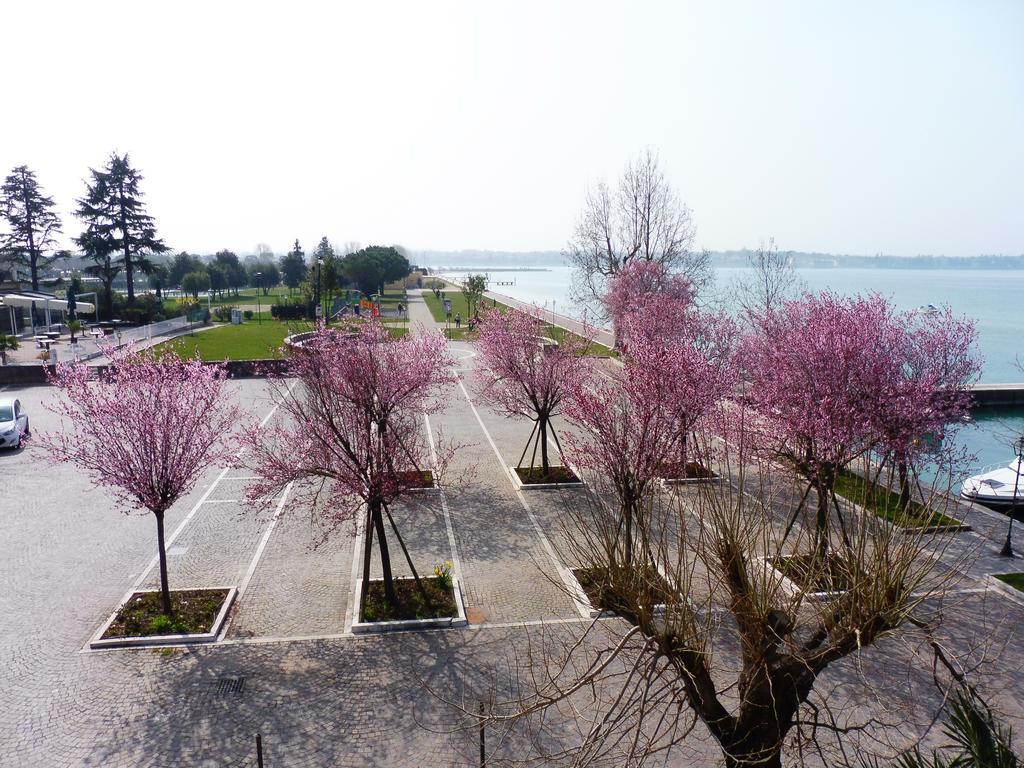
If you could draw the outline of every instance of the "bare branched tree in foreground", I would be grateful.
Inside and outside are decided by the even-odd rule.
[[[680,273],[688,278],[696,289],[706,286],[711,277],[708,255],[692,251],[695,229],[690,209],[681,201],[661,170],[658,155],[648,149],[627,165],[614,190],[602,181],[588,192],[585,206],[567,249],[567,255],[576,272],[574,276],[577,298],[597,308],[606,290],[606,279],[620,272],[631,261],[646,261],[660,263],[668,273]]]
[[[870,515],[851,516],[847,529],[849,577],[843,591],[824,597],[803,590],[770,565],[789,552],[815,552],[813,520],[784,539],[782,531],[797,494],[792,493],[794,477],[785,482],[750,465],[745,456],[722,455],[722,470],[733,482],[698,485],[678,494],[650,493],[643,508],[643,531],[658,569],[610,568],[620,519],[614,485],[593,477],[587,502],[570,513],[563,559],[607,576],[601,588],[602,607],[613,609],[621,619],[597,620],[581,633],[548,634],[512,663],[517,691],[503,700],[492,699],[483,713],[465,708],[467,722],[500,732],[529,734],[532,750],[507,761],[579,766],[656,764],[715,744],[725,766],[782,766],[784,753],[801,762],[808,752],[820,751],[819,736],[828,732],[841,745],[853,732],[874,744],[906,717],[885,702],[897,694],[884,680],[873,680],[861,668],[888,659],[889,652],[872,648],[884,638],[918,636],[931,630],[929,605],[947,590],[951,573],[924,552],[945,546],[922,533],[899,534]],[[822,681],[823,674],[842,663],[843,684]],[[857,709],[850,701],[859,694],[878,703],[868,710]],[[819,555],[812,555],[810,578],[827,564]]]

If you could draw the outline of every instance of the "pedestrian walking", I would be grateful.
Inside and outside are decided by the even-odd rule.
[[[461,326],[461,313],[457,313],[455,319],[456,327],[458,330]]]

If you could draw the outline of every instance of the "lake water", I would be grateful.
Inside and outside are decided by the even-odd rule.
[[[828,289],[841,294],[877,292],[889,298],[899,310],[911,309],[928,304],[949,305],[954,312],[974,319],[978,332],[978,351],[983,363],[981,380],[985,383],[1024,382],[1024,373],[1017,366],[1018,354],[1024,361],[1024,270],[979,270],[823,268],[796,270],[811,292]],[[477,272],[489,274],[491,290],[571,316],[581,316],[580,305],[570,300],[572,268],[564,266],[553,266],[542,271],[493,271],[493,267],[469,267],[454,268],[449,274],[456,276]],[[974,423],[961,429],[956,439],[975,455],[978,467],[1011,460],[1010,444],[1017,435],[1024,433],[1024,409],[997,408],[977,410]],[[719,267],[715,269],[715,296],[722,297],[729,284],[749,270]]]

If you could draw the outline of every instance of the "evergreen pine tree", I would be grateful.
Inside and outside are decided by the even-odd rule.
[[[61,231],[60,217],[52,210],[55,206],[54,201],[41,191],[33,171],[23,165],[14,168],[0,189],[0,216],[6,221],[10,231],[0,236],[0,253],[4,256],[4,260],[29,269],[33,291],[39,291],[39,272],[58,258],[60,254],[46,256],[45,252],[55,244],[55,235]]]
[[[87,183],[87,195],[78,201],[77,215],[86,225],[86,231],[75,241],[84,248],[89,244],[90,256],[99,266],[111,257],[118,270],[124,269],[127,282],[127,298],[129,306],[134,303],[134,273],[136,269],[148,274],[152,265],[141,253],[162,253],[170,250],[156,234],[154,219],[146,213],[139,184],[144,177],[130,165],[128,154],[119,156],[114,152],[102,172],[91,168],[92,181]]]

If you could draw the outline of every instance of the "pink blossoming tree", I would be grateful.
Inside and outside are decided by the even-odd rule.
[[[521,469],[527,452],[533,447],[529,468],[532,473],[539,448],[542,477],[547,478],[551,473],[548,449],[549,434],[560,448],[557,435],[551,425],[552,418],[559,414],[568,392],[581,380],[587,365],[584,340],[568,335],[556,346],[545,339],[545,325],[539,317],[514,309],[505,312],[492,310],[482,313],[478,329],[477,344],[481,362],[478,372],[478,390],[483,398],[512,418],[530,418],[533,422],[533,429],[517,465]]]
[[[974,333],[970,325],[956,321],[949,313],[922,321],[896,311],[881,296],[842,298],[828,292],[782,303],[781,309],[766,314],[743,342],[742,353],[749,385],[747,398],[760,417],[760,446],[789,454],[810,479],[805,499],[813,489],[817,496],[816,536],[819,552],[827,550],[831,508],[845,538],[843,516],[834,491],[836,475],[856,459],[880,454],[895,456],[900,463],[920,451],[920,442],[927,432],[941,431],[947,419],[958,417],[967,406],[964,388],[977,371],[969,352]]]
[[[685,477],[688,469],[699,472],[703,469],[691,465],[689,436],[722,399],[732,392],[736,384],[735,348],[738,341],[736,324],[723,315],[701,311],[684,300],[666,298],[652,303],[641,311],[627,313],[623,319],[622,327],[630,341],[623,353],[624,378],[633,383],[657,404],[676,425],[679,435],[677,440],[678,454],[667,457],[663,477]]]
[[[630,332],[643,328],[658,330],[656,320],[670,320],[678,316],[679,309],[692,305],[695,292],[691,281],[683,275],[669,273],[663,264],[655,261],[629,261],[617,274],[609,278],[607,291],[602,298],[602,305],[612,321],[616,347],[620,349],[625,347],[630,337]],[[668,306],[668,312],[658,312],[664,304]],[[633,318],[633,322],[626,326],[626,318]],[[646,321],[639,319],[648,317]]]
[[[393,341],[380,321],[358,323],[356,332],[346,333],[321,326],[289,359],[289,377],[299,380],[295,387],[284,379],[278,380],[280,407],[285,417],[262,429],[250,429],[244,440],[251,449],[247,463],[257,478],[246,490],[247,498],[258,504],[294,482],[289,507],[323,508],[323,514],[333,528],[362,514],[365,534],[362,586],[364,598],[369,587],[371,559],[375,537],[383,571],[385,598],[392,607],[397,603],[386,526],[392,529],[423,596],[430,603],[389,508],[393,502],[413,489],[423,487],[425,468],[431,466],[430,447],[422,433],[423,415],[439,410],[441,388],[454,381],[452,360],[443,339],[433,334],[409,336]],[[432,470],[435,480],[443,470],[452,450],[442,449]]]
[[[243,412],[224,398],[225,368],[204,364],[198,358],[184,361],[169,352],[161,353],[107,349],[111,364],[95,379],[85,364],[59,364],[50,380],[64,395],[52,409],[63,419],[60,431],[42,435],[40,441],[52,460],[72,463],[87,472],[96,483],[109,489],[126,512],[143,506],[156,517],[163,613],[170,616],[173,611],[167,571],[164,531],[164,514],[191,489],[201,474],[215,464],[232,460],[231,436]]]
[[[605,538],[607,564],[612,569],[630,565],[637,555],[649,560],[645,505],[666,464],[680,453],[681,432],[671,412],[661,405],[656,381],[651,377],[633,377],[621,372],[616,381],[596,376],[575,382],[566,406],[566,416],[580,431],[566,434],[567,454],[575,465],[595,472],[594,487],[607,486],[619,507],[616,530]]]
[[[969,415],[972,401],[969,389],[980,375],[980,364],[975,352],[976,329],[971,321],[956,317],[948,307],[932,312],[910,311],[895,318],[901,331],[899,348],[887,351],[898,368],[891,378],[890,389],[877,399],[875,416],[881,444],[878,449],[884,459],[879,466],[880,474],[888,461],[894,464],[898,479],[901,507],[907,509],[911,502],[911,475],[921,459],[929,459],[939,466],[948,465],[954,458],[944,437]]]

